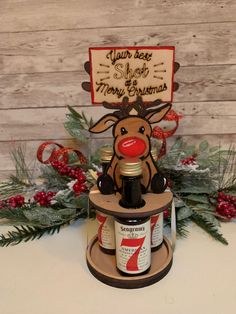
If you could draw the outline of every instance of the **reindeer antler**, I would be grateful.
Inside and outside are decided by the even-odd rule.
[[[114,112],[114,116],[115,114],[118,118],[127,117],[129,114],[130,108],[130,104],[128,102],[128,98],[129,97],[125,96],[122,101],[122,103],[114,104],[109,103],[105,101],[102,103],[105,108],[110,109],[119,109],[119,110]]]
[[[136,110],[138,115],[142,117],[145,117],[148,112],[153,111],[147,108],[156,107],[163,103],[162,102],[160,98],[152,102],[144,104],[141,96],[138,96],[135,102],[131,104],[127,101],[129,100],[127,96],[125,96],[122,101],[122,103],[115,104],[109,103],[105,101],[102,103],[105,108],[110,109],[119,109],[112,114],[116,115],[119,118],[128,117],[132,109]]]

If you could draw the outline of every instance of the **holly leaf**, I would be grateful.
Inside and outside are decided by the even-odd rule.
[[[67,117],[68,121],[67,120],[64,124],[65,128],[71,136],[76,138],[80,141],[85,142],[87,139],[85,135],[86,131],[84,131],[84,127],[83,129],[79,124],[78,121],[74,120],[70,117]]]
[[[77,207],[81,208],[88,209],[89,205],[88,207],[88,195],[84,193],[82,194],[78,197],[75,199],[75,203]]]
[[[200,194],[212,194],[210,193],[214,192],[214,187],[202,186],[203,187],[199,186],[195,186],[181,187],[181,185],[177,191],[179,193],[183,193]]]
[[[170,150],[171,151],[175,150],[179,150],[183,145],[184,143],[182,139],[183,138],[178,138],[174,144],[172,146]]]
[[[215,151],[219,150],[219,146],[212,146],[214,147],[210,147],[209,152],[213,153],[211,152],[217,152]]]
[[[184,151],[186,155],[186,156],[190,156],[194,154],[195,152],[195,146],[193,145],[191,146],[187,146]]]
[[[206,140],[202,142],[201,142],[199,146],[199,150],[202,152],[206,150],[207,149],[209,145],[207,141]]]
[[[61,210],[56,210],[52,208],[48,207],[42,207],[38,208],[39,207],[29,210],[24,210],[23,213],[32,225],[36,225],[38,227],[45,227],[60,223],[70,216],[71,216],[72,219],[74,217],[76,213],[76,209],[74,208],[68,208]]]
[[[187,195],[183,197],[187,199],[190,201],[192,201],[200,203],[209,204],[209,200],[207,195],[201,194],[189,194],[191,195]]]
[[[220,222],[215,216],[213,212],[201,212],[197,211],[197,214],[204,218],[210,223],[211,223],[217,227],[220,227]]]
[[[180,207],[182,208],[178,209],[177,214],[177,219],[178,221],[189,218],[189,216],[190,218],[192,214],[192,210],[188,207]]]
[[[182,207],[183,205],[184,207],[184,202],[180,199],[178,198],[174,198],[175,207],[178,208]]]

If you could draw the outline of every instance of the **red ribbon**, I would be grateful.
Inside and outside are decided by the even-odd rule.
[[[163,120],[170,121],[175,121],[176,124],[174,128],[170,130],[164,131],[161,127],[157,126],[156,125],[153,129],[152,136],[155,138],[162,140],[162,145],[160,151],[158,155],[158,159],[164,155],[166,154],[166,138],[167,138],[173,135],[176,131],[179,125],[179,120],[183,117],[182,115],[178,115],[175,111],[171,109],[168,113]]]
[[[64,147],[62,145],[52,141],[48,141],[43,143],[39,146],[39,147],[37,151],[37,158],[41,163],[46,164],[50,164],[55,161],[61,161],[66,164],[68,163],[69,157],[69,153],[73,152],[74,153],[76,154],[81,164],[82,163],[87,163],[87,160],[85,156],[78,150],[72,148]],[[49,157],[45,160],[43,160],[43,156],[46,148],[51,147],[49,146],[53,147]],[[58,147],[59,149],[56,148]]]

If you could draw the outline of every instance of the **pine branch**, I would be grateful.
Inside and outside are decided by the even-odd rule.
[[[228,245],[228,243],[221,233],[219,233],[218,228],[213,223],[208,221],[207,218],[199,214],[194,211],[191,217],[191,220],[204,230],[209,234],[215,239],[226,245]]]
[[[49,234],[47,235],[52,235],[56,232],[57,234],[63,226],[72,224],[72,223],[80,218],[85,218],[85,213],[82,213],[73,218],[68,219],[68,220],[61,223],[46,227],[42,228],[34,226],[26,225],[19,226],[14,226],[15,230],[9,231],[8,231],[7,235],[0,234],[0,247],[5,247],[11,245],[11,246],[16,245],[22,242],[27,242],[31,240],[39,239],[44,235]]]
[[[70,182],[69,178],[58,173],[55,169],[50,166],[45,166],[41,167],[41,174],[40,176],[43,180],[44,178],[44,185],[46,190],[62,190],[66,188],[68,183]]]
[[[0,246],[2,247],[12,245],[16,245],[23,241],[27,242],[30,240],[39,239],[45,234],[53,235],[55,232],[59,233],[60,229],[63,224],[60,225],[52,226],[44,228],[41,228],[29,226],[19,226],[21,227],[14,226],[15,230],[11,231],[8,231],[7,235],[0,235]]]
[[[229,149],[226,153],[226,161],[224,165],[219,169],[221,173],[220,172],[219,179],[219,189],[222,190],[223,190],[236,187],[236,152],[233,146],[229,148]]]
[[[79,113],[70,106],[68,106],[70,113],[66,115],[67,120],[64,124],[65,128],[71,136],[72,136],[79,139],[81,141],[86,141],[86,138],[84,134],[83,135],[83,131],[88,131],[88,130],[93,124],[93,123],[92,119],[88,120],[84,112],[82,112],[82,114]]]
[[[16,175],[12,175],[10,176],[8,181],[0,184],[0,199],[5,199],[10,197],[14,195],[23,193],[35,186],[35,184],[33,181],[33,176],[32,171],[30,171],[26,163],[25,158],[24,150],[20,145],[18,148],[14,149],[11,155],[14,162],[15,163]]]
[[[30,223],[28,219],[26,217],[23,212],[23,208],[5,208],[0,210],[0,219],[6,219],[8,224],[9,223],[13,225],[14,224],[20,225],[18,224],[25,224],[29,225]]]
[[[177,220],[176,223],[176,228],[177,234],[181,237],[182,237],[186,238],[189,232],[186,228],[187,226],[187,220],[185,219],[181,220]]]
[[[23,147],[21,146],[18,147],[12,151],[11,156],[15,164],[16,174],[16,176],[12,176],[12,182],[14,177],[16,180],[17,178],[18,182],[24,182],[26,179],[30,186],[31,185],[33,184],[32,181],[32,174],[30,170],[29,170],[25,160],[25,152]]]
[[[20,194],[24,192],[26,187],[24,183],[20,182],[12,181],[12,177],[8,182],[4,182],[0,184],[0,200],[6,199],[17,194]]]

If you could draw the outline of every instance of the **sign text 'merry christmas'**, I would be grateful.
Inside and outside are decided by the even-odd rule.
[[[120,102],[124,96],[128,96],[130,102],[134,101],[137,96],[142,96],[144,101],[151,101],[159,98],[164,100],[162,101],[168,101],[172,100],[173,49],[166,49],[166,54],[164,49],[159,47],[137,48],[132,47],[128,49],[116,48],[112,49],[104,48],[91,48],[90,51],[92,94],[93,98],[92,103],[100,103],[104,101],[113,102]]]

